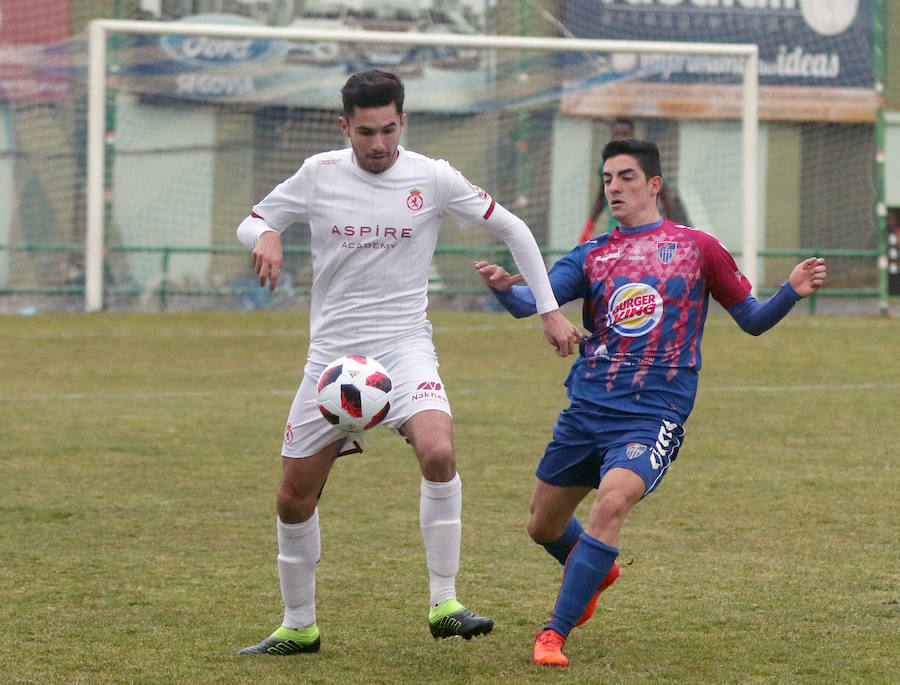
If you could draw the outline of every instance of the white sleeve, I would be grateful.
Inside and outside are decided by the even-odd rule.
[[[273,188],[266,197],[252,207],[252,212],[255,216],[263,218],[269,229],[281,233],[294,223],[308,221],[308,215],[307,211],[314,183],[314,175],[315,165],[310,163],[308,158],[296,172]]]
[[[278,232],[272,228],[260,217],[249,215],[239,225],[237,231],[238,240],[246,247],[252,249],[255,247],[257,241],[262,234],[267,231],[271,231]]]
[[[237,230],[238,240],[245,246],[252,249],[261,235],[268,230],[281,234],[294,222],[306,220],[307,187],[311,185],[309,181],[310,166],[305,162],[293,175],[280,183],[264,198],[252,208],[252,213],[243,220]]]
[[[519,270],[534,295],[538,314],[542,314],[559,308],[551,286],[540,250],[532,233],[525,223],[498,203],[495,203],[492,211],[484,223],[485,229],[492,235],[506,243]]]

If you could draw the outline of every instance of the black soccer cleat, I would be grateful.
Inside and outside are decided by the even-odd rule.
[[[490,633],[493,628],[493,620],[488,617],[479,616],[462,606],[459,610],[429,622],[430,632],[434,639],[444,639],[457,636],[469,641],[472,637]]]
[[[261,654],[277,656],[284,656],[302,653],[319,652],[321,642],[318,628],[314,625],[309,628],[302,630],[295,630],[285,627],[281,627],[257,645],[247,647],[239,651],[238,655],[246,655]]]

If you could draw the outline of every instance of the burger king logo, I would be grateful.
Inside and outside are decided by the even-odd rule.
[[[644,335],[657,326],[662,317],[663,309],[663,301],[661,296],[652,286],[642,283],[628,283],[616,289],[610,298],[607,319],[607,325],[620,335],[628,337],[635,337]]]

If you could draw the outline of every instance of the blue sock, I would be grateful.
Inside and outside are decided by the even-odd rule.
[[[564,566],[571,551],[577,543],[580,535],[583,531],[582,526],[576,518],[572,515],[563,534],[556,540],[552,542],[543,544],[544,548]]]
[[[566,564],[562,583],[550,622],[546,625],[545,629],[552,629],[566,637],[577,622],[595,592],[609,572],[619,553],[618,549],[614,548],[587,534],[582,531],[577,545],[573,549]]]

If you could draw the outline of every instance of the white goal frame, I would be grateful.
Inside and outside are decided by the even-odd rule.
[[[162,35],[200,35],[217,37],[347,43],[366,43],[486,49],[514,49],[549,52],[624,53],[641,53],[738,57],[742,62],[742,271],[754,285],[758,272],[758,105],[759,101],[758,48],[755,44],[733,44],[606,40],[559,37],[529,37],[320,29],[169,22],[98,19],[90,22],[88,32],[88,107],[85,266],[85,310],[91,312],[103,309],[103,273],[105,122],[107,90],[107,40],[111,33]]]

